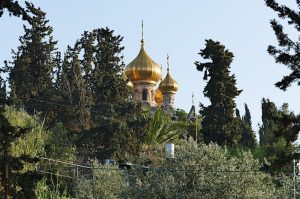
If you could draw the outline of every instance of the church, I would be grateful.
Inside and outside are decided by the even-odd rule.
[[[125,79],[128,79],[129,81],[128,85],[133,87],[133,100],[137,102],[141,102],[144,107],[148,107],[152,110],[155,110],[160,107],[161,108],[169,113],[174,113],[175,109],[174,100],[175,102],[175,95],[178,90],[178,84],[172,77],[170,73],[169,61],[169,57],[167,55],[167,73],[164,79],[162,79],[162,68],[154,61],[151,58],[147,53],[144,46],[143,31],[142,32],[141,47],[139,53],[136,58],[127,65],[124,71]]]

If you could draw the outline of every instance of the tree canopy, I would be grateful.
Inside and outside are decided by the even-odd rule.
[[[288,105],[284,104],[280,109],[277,109],[276,105],[268,99],[262,99],[262,124],[259,130],[261,151],[262,158],[266,158],[266,160],[271,164],[264,167],[269,171],[274,172],[278,172],[283,171],[289,174],[290,170],[290,164],[293,159],[299,159],[299,154],[295,151],[295,147],[294,143],[298,138],[299,133],[300,129],[300,116],[293,113],[288,110]]]
[[[208,62],[201,62],[199,61],[195,62],[198,71],[204,71],[203,79],[208,82],[204,90],[204,96],[210,98],[211,105],[205,107],[203,104],[200,112],[203,117],[202,126],[203,126],[202,130],[205,143],[215,142],[221,145],[227,144],[229,145],[233,145],[237,143],[241,136],[239,121],[234,115],[236,105],[234,100],[242,91],[237,89],[235,76],[230,74],[230,65],[234,57],[233,53],[226,49],[224,45],[220,44],[220,42],[211,40],[206,40],[206,47],[200,51],[199,55],[204,59],[211,60]]]
[[[75,79],[76,83],[73,80],[73,87],[80,84],[81,94],[80,98],[85,104],[85,110],[90,112],[92,124],[90,129],[83,132],[79,142],[89,155],[101,158],[121,158],[125,153],[130,152],[136,154],[140,144],[144,142],[147,121],[144,116],[140,104],[133,103],[131,99],[131,91],[127,86],[122,76],[125,65],[123,61],[122,52],[124,48],[121,44],[123,38],[119,35],[115,35],[114,31],[107,28],[101,28],[91,31],[87,31],[83,33],[81,38],[76,43],[74,49],[78,49],[78,54],[81,54],[80,62],[81,77],[78,72],[79,79]],[[77,78],[73,74],[68,75]],[[74,100],[74,103],[78,103],[78,100]],[[83,107],[77,107],[84,111]],[[77,56],[73,57],[73,62]],[[76,69],[79,70],[79,65]]]
[[[2,16],[5,10],[7,10],[11,16],[12,15],[19,17],[21,16],[23,20],[27,20],[29,23],[31,19],[30,17],[27,13],[25,9],[19,5],[18,1],[12,0],[2,0],[0,3],[0,17]],[[28,2],[24,2],[28,5],[30,4]]]
[[[32,22],[29,27],[25,26],[24,27],[25,34],[19,38],[21,44],[16,51],[13,51],[13,60],[10,65],[6,64],[7,70],[9,71],[10,95],[15,104],[20,107],[24,107],[27,112],[32,115],[37,112],[42,112],[43,116],[47,121],[52,118],[49,104],[42,103],[45,101],[49,101],[49,99],[52,95],[53,91],[53,71],[57,64],[56,47],[57,41],[54,41],[52,36],[53,28],[47,24],[49,22],[46,18],[46,13],[39,8],[37,8],[32,4],[26,4],[26,8],[32,17]]]
[[[275,33],[278,42],[279,48],[272,45],[268,46],[268,53],[275,58],[276,63],[282,64],[287,66],[292,72],[288,75],[283,77],[281,81],[277,82],[275,86],[285,91],[293,83],[297,83],[298,87],[300,84],[300,44],[299,39],[294,41],[284,30],[284,27],[276,19],[272,19],[270,23]],[[299,11],[300,5],[300,1],[296,1],[299,10],[294,10],[284,5],[281,5],[276,2],[276,0],[265,0],[266,5],[276,12],[279,18],[287,20],[289,25],[294,27],[299,33],[300,29],[300,16]]]
[[[241,129],[242,133],[241,138],[239,142],[243,147],[251,148],[253,149],[256,145],[257,143],[255,134],[252,128],[252,124],[250,111],[246,103],[245,105],[245,115],[241,118],[237,113],[237,118],[238,116],[241,120]]]

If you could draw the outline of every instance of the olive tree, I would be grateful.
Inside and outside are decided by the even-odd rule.
[[[251,152],[242,152],[237,156],[230,155],[229,151],[215,144],[201,145],[200,146],[193,142],[188,142],[175,148],[176,153],[174,159],[169,159],[161,158],[161,165],[147,171],[137,169],[129,182],[131,184],[124,191],[123,196],[126,198],[142,198],[146,199],[161,198],[171,199],[178,198],[274,198],[278,197],[283,198],[288,198],[291,190],[291,182],[289,178],[280,178],[280,180],[275,179],[268,174],[260,171],[261,165],[259,161],[253,158]]]

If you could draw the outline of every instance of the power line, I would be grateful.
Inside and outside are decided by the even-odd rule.
[[[36,169],[37,172],[44,174],[54,175],[60,177],[70,178],[73,179],[73,177],[69,176],[56,173],[49,172],[44,170],[40,170]]]
[[[136,168],[145,169],[149,171],[160,172],[169,172],[167,171],[176,172],[198,172],[217,173],[250,173],[263,172],[260,170],[215,170],[195,169],[183,169],[163,168],[158,168],[143,166],[141,165],[127,164],[127,166],[136,167]],[[53,162],[65,164],[74,166],[75,167],[90,169],[95,170],[120,170],[119,168],[109,167],[94,167],[77,164],[71,162],[67,162],[55,159],[47,158],[43,157],[40,159],[47,160]],[[199,165],[192,165],[195,166],[201,166]],[[66,168],[71,168],[69,167],[63,167]],[[125,162],[124,165],[126,165]]]
[[[54,159],[43,157],[39,158],[45,160],[46,160],[54,162],[61,163],[77,167],[85,168],[89,169],[93,169],[93,167],[81,165],[70,162],[61,161],[61,160]]]
[[[30,101],[34,101],[36,102],[48,104],[58,106],[63,107],[74,110],[82,110],[81,108],[67,105],[58,103],[56,102],[49,101],[37,99],[31,98],[27,99],[23,97],[24,98],[20,97],[17,97],[20,99],[25,99]],[[103,114],[103,112],[100,112],[95,110],[91,110],[91,108],[92,107],[87,107],[90,108],[89,112],[90,111],[92,113]],[[97,105],[106,105],[109,103],[97,103]],[[0,90],[0,93],[6,94],[7,93]],[[108,118],[103,116],[102,116],[104,118]],[[66,101],[65,99],[64,101]]]

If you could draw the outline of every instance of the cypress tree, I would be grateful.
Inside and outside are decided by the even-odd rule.
[[[273,142],[274,137],[272,132],[276,131],[277,125],[276,127],[275,122],[273,119],[274,116],[278,114],[278,111],[276,105],[268,99],[263,98],[262,101],[262,125],[260,126],[259,133],[260,142],[259,142],[261,146],[266,145]]]
[[[6,102],[6,97],[7,99],[6,92],[6,85],[4,80],[1,75],[1,72],[0,73],[0,106],[5,104]],[[1,71],[1,68],[0,70]]]
[[[265,157],[270,164],[271,165],[265,165],[265,168],[269,171],[274,172],[289,171],[290,162],[294,159],[298,159],[300,158],[299,154],[294,151],[295,149],[293,144],[297,139],[299,134],[300,128],[300,116],[293,113],[288,110],[288,105],[284,104],[279,111],[274,103],[267,99],[262,99],[262,125],[259,130],[260,138],[260,145]]]
[[[249,109],[246,103],[245,104],[245,115],[242,117],[241,122],[241,129],[242,133],[241,138],[239,142],[242,146],[249,148],[253,148],[255,147],[257,143],[256,141],[256,137],[252,128],[251,114]]]
[[[121,53],[124,48],[121,44],[123,38],[118,35],[114,35],[114,31],[107,28],[103,28],[84,33],[78,44],[82,47],[83,57],[82,63],[84,76],[83,77],[91,91],[93,99],[91,114],[94,127],[82,136],[81,143],[87,149],[87,153],[96,155],[100,158],[122,158],[125,153],[136,154],[142,140],[146,133],[145,125],[146,121],[142,115],[142,111],[140,105],[134,104],[130,99],[130,91],[122,77],[122,73],[125,66]]]
[[[21,44],[18,48],[17,52],[13,51],[13,61],[11,62],[11,66],[6,65],[10,69],[9,80],[11,90],[10,95],[13,100],[16,104],[22,105],[29,114],[33,114],[35,112],[41,112],[46,119],[51,115],[49,108],[50,108],[49,104],[42,103],[45,101],[49,101],[50,96],[52,96],[51,92],[53,91],[53,85],[52,81],[54,68],[57,63],[56,54],[56,48],[55,46],[57,42],[53,40],[52,35],[53,28],[48,25],[48,20],[45,19],[46,13],[39,8],[35,8],[33,4],[26,3],[26,7],[28,11],[32,16],[32,19],[30,27],[24,26],[25,34],[19,40]]]
[[[83,55],[83,57],[81,61],[82,65],[83,78],[87,84],[89,90],[93,89],[92,88],[92,72],[95,67],[94,59],[95,53],[96,49],[95,51],[94,43],[96,39],[95,40],[95,35],[92,30],[92,32],[85,31],[82,36],[80,40],[75,44],[75,46],[80,47]]]
[[[275,33],[278,43],[279,47],[277,48],[271,45],[268,48],[268,53],[275,58],[276,63],[282,64],[287,66],[292,72],[288,75],[283,77],[281,81],[277,82],[275,86],[285,91],[292,83],[296,82],[299,87],[300,83],[300,56],[299,58],[300,50],[300,44],[299,39],[294,41],[290,38],[288,34],[286,34],[283,27],[277,20],[273,19],[270,23]],[[288,24],[292,26],[299,32],[300,30],[300,16],[299,11],[300,5],[300,1],[296,1],[298,10],[294,10],[288,7],[283,5],[279,5],[275,0],[265,0],[267,6],[276,12],[280,18],[288,20]]]
[[[245,114],[243,118],[244,122],[248,125],[251,126],[252,124],[250,111],[246,103],[245,103],[244,107],[245,105]]]
[[[241,119],[241,117],[240,112],[238,108],[236,108],[236,117]]]
[[[200,113],[203,115],[202,130],[205,143],[216,142],[220,145],[226,144],[231,145],[237,144],[237,143],[241,136],[239,121],[234,115],[236,105],[234,99],[239,95],[241,91],[237,89],[235,76],[230,74],[230,65],[233,59],[233,54],[218,42],[211,40],[206,40],[206,47],[200,51],[199,55],[203,57],[203,59],[208,59],[212,61],[208,62],[195,62],[198,70],[204,72],[203,80],[209,81],[208,82],[204,90],[204,95],[210,99],[211,105],[206,107],[202,105]]]
[[[73,50],[70,46],[65,54],[64,59],[62,66],[61,73],[58,79],[58,95],[60,99],[58,101],[59,104],[64,105],[58,109],[58,117],[60,121],[62,121],[65,126],[69,131],[78,133],[91,128],[91,115],[90,108],[91,110],[92,100],[91,93],[88,89],[87,85],[83,77],[81,62],[79,58],[79,54],[80,50],[75,46]]]
[[[123,39],[120,35],[114,36],[113,33],[115,32],[107,28],[103,29],[97,29],[92,32],[94,36],[96,41],[95,47],[94,62],[94,68],[92,74],[92,90],[94,95],[95,103],[94,108],[98,113],[93,115],[95,120],[101,120],[103,116],[108,116],[110,117],[118,114],[118,108],[128,101],[129,90],[125,82],[122,77],[122,72],[125,66],[121,53],[124,48],[121,44]]]

